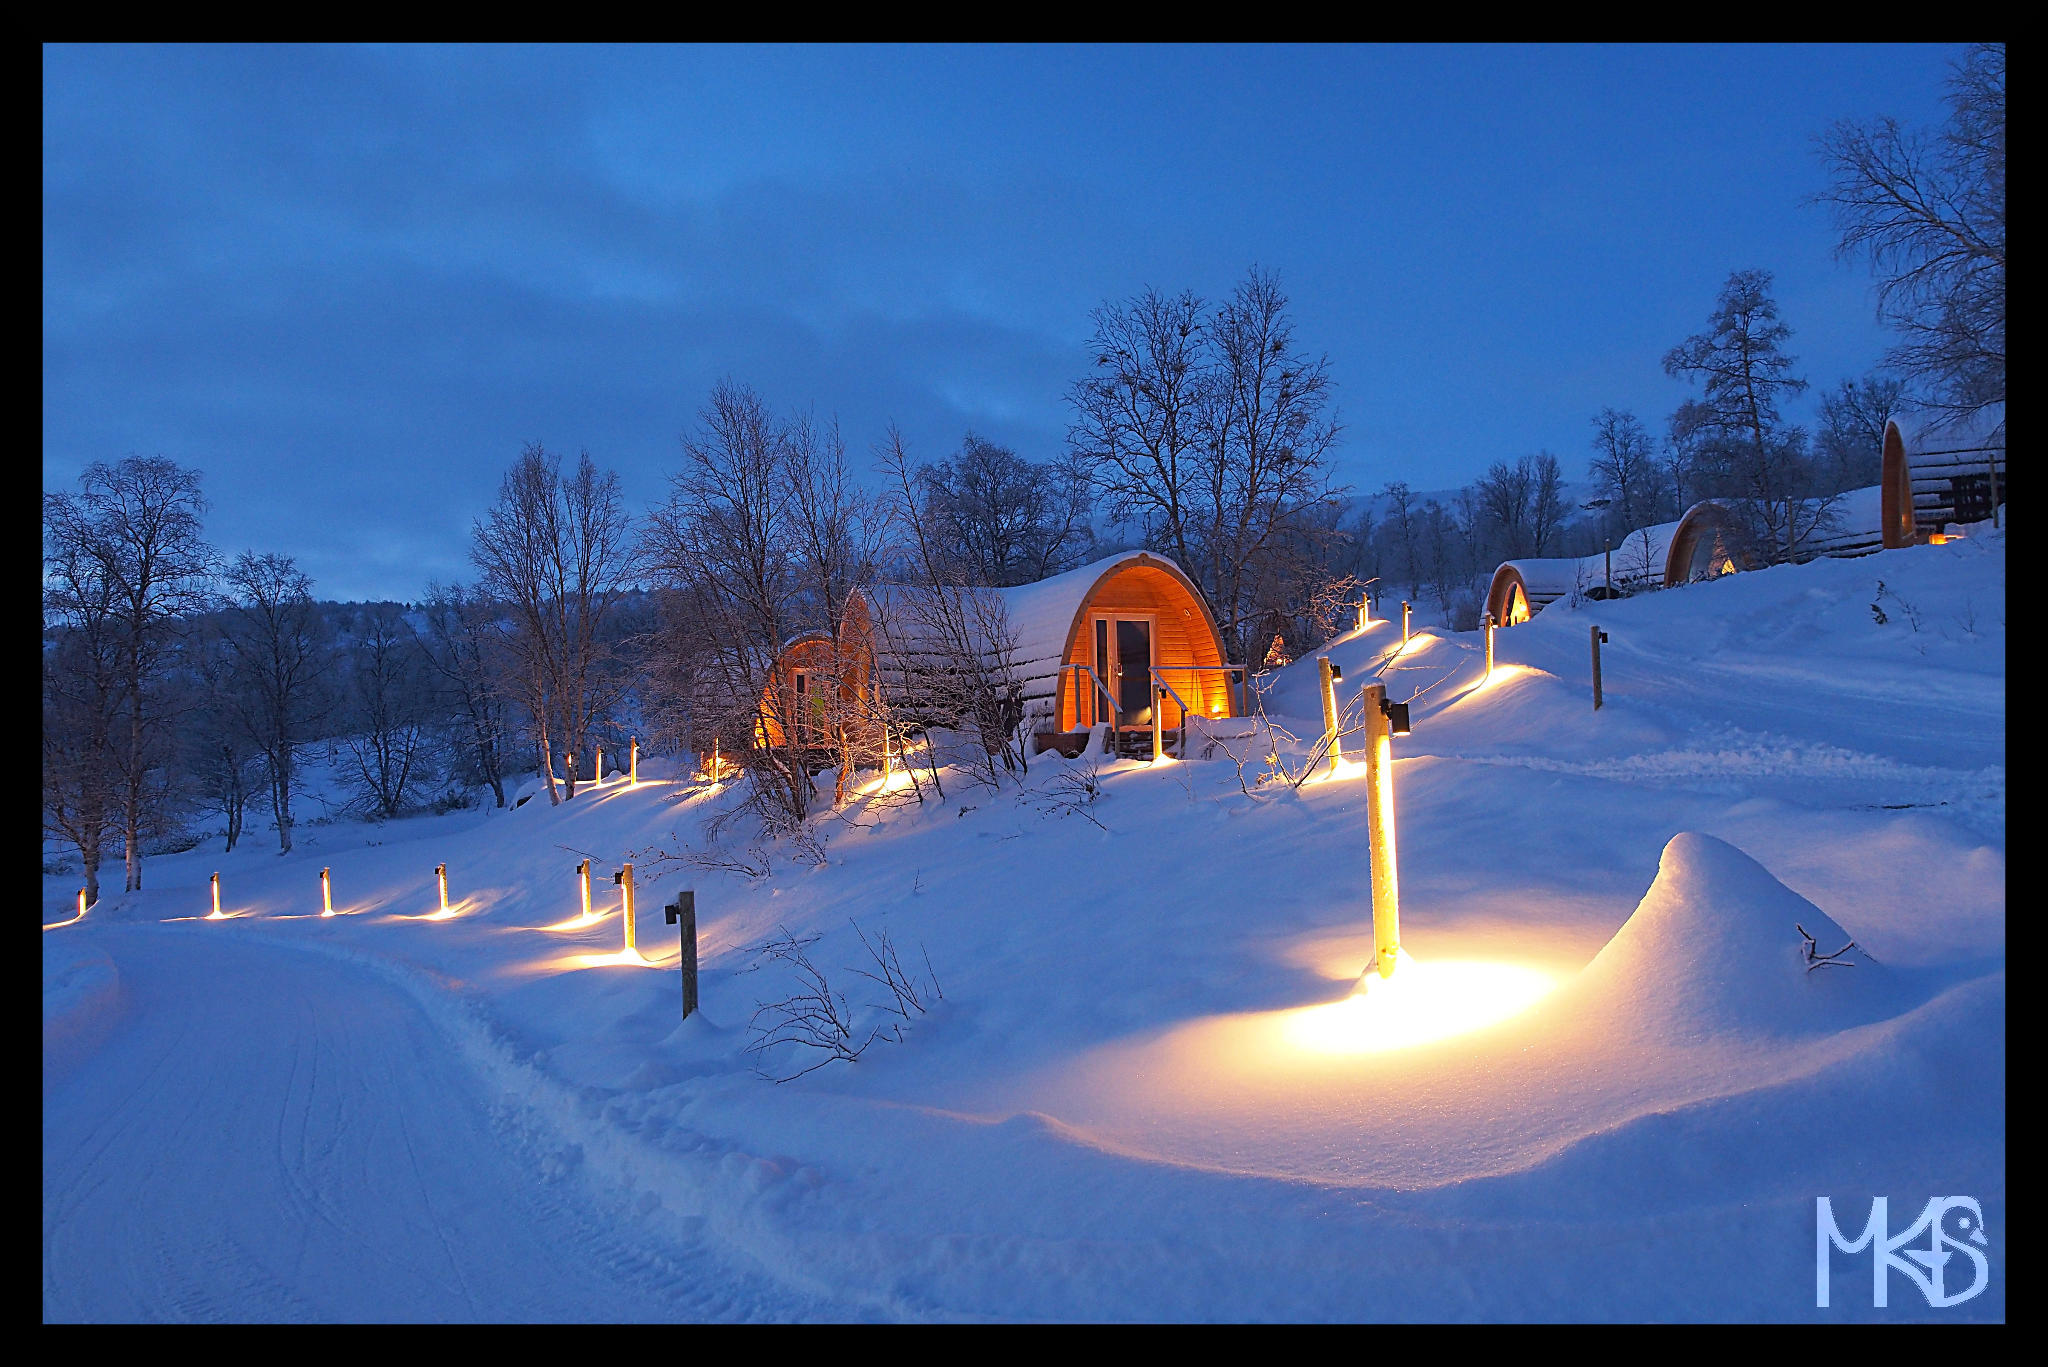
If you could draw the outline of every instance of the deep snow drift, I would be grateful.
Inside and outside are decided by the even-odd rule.
[[[1185,764],[1103,763],[1093,803],[1061,803],[1091,762],[1035,759],[1023,793],[947,780],[946,799],[915,803],[900,782],[819,823],[822,865],[771,844],[766,878],[657,859],[706,844],[701,823],[736,797],[642,762],[647,781],[508,812],[305,829],[292,858],[245,847],[152,860],[149,889],[45,935],[45,1316],[63,1318],[192,1314],[139,1277],[94,1296],[87,1268],[132,1262],[128,1164],[79,1175],[80,1135],[160,1123],[122,1089],[170,1040],[209,1059],[180,1125],[250,1128],[281,1057],[329,1057],[344,1097],[384,1089],[481,1156],[475,1166],[587,1239],[729,1281],[710,1314],[1016,1318],[1995,1318],[2004,1316],[2004,537],[1758,572],[1577,611],[1562,603],[1497,638],[1501,668],[1483,681],[1479,637],[1377,624],[1331,642],[1350,708],[1369,677],[1413,702],[1414,734],[1396,741],[1404,967],[1387,992],[1350,993],[1372,950],[1361,770],[1272,784],[1257,722],[1224,722]],[[289,1158],[254,1194],[211,1313],[261,1318],[465,1314],[460,1297],[408,1299],[372,1276],[357,1298],[305,1295],[295,1259],[298,1189],[336,1209],[371,1192],[411,1214],[376,1224],[380,1241],[489,1242],[493,1222],[366,1179],[391,1153],[349,1146],[354,1179]],[[1831,1310],[1813,1309],[1814,1198],[1828,1195],[1856,1221],[1873,1194],[1904,1210],[1953,1192],[1981,1199],[1993,1243],[1989,1289],[1955,1310],[1931,1312],[1901,1283],[1882,1312],[1843,1260]],[[780,929],[799,935],[865,1032],[890,1027],[858,1060],[772,1083],[810,1059],[748,1053],[750,1015],[796,981],[751,950]],[[424,1087],[369,1046],[308,1050],[291,1019],[399,994],[439,1044],[407,1025]],[[683,886],[698,891],[704,1011],[678,1029],[674,939],[658,908]],[[884,1011],[855,923],[938,983],[906,1020]],[[644,1276],[635,1300],[580,1303],[569,1276],[532,1313],[603,1318],[693,1312]],[[1296,737],[1318,727],[1313,656],[1272,679],[1266,709]],[[623,959],[610,870],[634,858],[645,963]],[[148,1203],[164,1228],[220,1229],[203,1182]],[[211,992],[218,972],[246,996],[227,1031],[177,996]],[[1587,630],[1607,629],[1606,708],[1590,709]],[[509,1234],[491,1275],[511,1286],[541,1276]],[[573,868],[594,858],[600,918],[579,922]],[[455,915],[436,920],[432,869],[448,862]],[[44,921],[66,920],[72,885],[48,878]],[[333,866],[339,916],[317,916],[321,866]],[[230,919],[202,921],[216,867]]]

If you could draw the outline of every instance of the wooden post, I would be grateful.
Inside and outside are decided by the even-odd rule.
[[[1408,644],[1411,634],[1411,604],[1406,600],[1402,601],[1402,643],[1404,648]]]
[[[1152,758],[1155,763],[1164,758],[1163,739],[1163,708],[1164,690],[1155,683],[1152,688]]]
[[[86,897],[86,889],[82,887],[78,890],[77,899],[77,915],[81,918],[86,915],[88,908]]]
[[[444,913],[449,910],[446,869],[445,863],[437,864],[435,872],[438,886],[440,906],[440,911]]]
[[[1597,712],[1603,705],[1601,658],[1601,645],[1608,639],[1606,634],[1595,625],[1590,628],[1591,674],[1593,709]]]
[[[577,867],[580,894],[581,914],[584,919],[588,919],[592,916],[590,875],[591,873],[591,860],[586,857]]]
[[[1340,761],[1340,743],[1338,733],[1338,718],[1335,693],[1336,670],[1328,656],[1318,657],[1321,698],[1324,724],[1324,738],[1328,751],[1330,772],[1334,773]]]
[[[216,872],[211,875],[212,917],[218,918],[222,917],[220,894],[220,875]]]
[[[1357,616],[1358,628],[1361,632],[1372,622],[1371,609],[1371,598],[1369,589],[1362,592]]]
[[[635,921],[633,865],[628,861],[615,875],[615,881],[621,888],[621,904],[624,929],[624,950],[629,953],[636,952],[636,925]]]
[[[679,923],[682,1017],[686,1021],[698,1008],[698,954],[696,913],[693,889],[680,892],[677,901],[664,908],[668,922]]]
[[[602,788],[602,764],[603,752],[600,744],[595,751],[596,758],[594,766],[593,786]]]
[[[1495,625],[1492,614],[1488,611],[1483,618],[1484,643],[1485,651],[1485,679],[1489,679],[1494,669],[1495,655],[1495,643],[1494,639]]]
[[[331,892],[330,869],[324,866],[320,874],[320,878],[323,901],[323,916],[333,916]]]
[[[1386,691],[1384,684],[1366,684],[1362,690],[1366,732],[1365,759],[1367,790],[1367,818],[1376,969],[1381,978],[1389,977],[1394,970],[1400,942],[1392,760],[1390,723],[1385,711]]]

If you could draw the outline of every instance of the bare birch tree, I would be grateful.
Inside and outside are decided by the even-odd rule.
[[[529,444],[502,481],[496,503],[473,527],[471,554],[486,590],[506,602],[514,624],[510,639],[514,676],[535,730],[538,758],[552,804],[564,799],[554,773],[555,755],[585,753],[593,722],[621,698],[627,683],[616,644],[606,632],[607,618],[637,581],[643,567],[631,517],[624,509],[616,472],[602,471],[585,451],[571,474],[563,475],[560,458]],[[574,797],[577,779],[573,766],[566,774],[566,796]]]
[[[244,552],[224,572],[233,603],[226,611],[227,641],[236,658],[232,696],[243,729],[263,757],[268,792],[281,853],[290,853],[295,822],[293,799],[299,785],[298,755],[333,709],[333,693],[328,684],[330,653],[327,629],[311,596],[311,581],[288,555]]]
[[[473,774],[492,789],[496,808],[506,807],[504,776],[512,730],[507,694],[501,682],[508,674],[499,604],[465,585],[430,583],[421,607],[426,627],[419,639],[427,664],[441,681],[444,708],[453,718],[459,748],[466,754]]]
[[[1901,127],[1893,118],[1838,122],[1818,140],[1831,183],[1814,199],[1830,209],[1841,236],[1837,255],[1866,258],[1878,280],[1878,315],[1903,335],[1886,362],[1939,407],[1964,414],[2005,399],[2005,242],[2006,54],[2003,42],[1973,44],[1948,81],[1949,118],[1934,136]]]
[[[429,667],[415,637],[395,604],[369,605],[357,619],[348,656],[348,693],[341,747],[348,756],[349,777],[360,801],[381,818],[401,816],[418,788],[430,780],[430,695],[425,675]]]
[[[140,890],[142,877],[142,840],[157,792],[151,771],[163,761],[169,712],[161,672],[185,616],[204,606],[213,557],[201,534],[205,507],[199,472],[160,457],[129,457],[114,465],[96,461],[80,475],[81,493],[46,495],[44,506],[45,564],[93,560],[92,575],[102,581],[109,643],[117,662],[122,716],[111,749],[119,779],[115,798],[123,840],[126,890]]]

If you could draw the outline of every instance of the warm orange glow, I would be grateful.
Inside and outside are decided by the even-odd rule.
[[[627,967],[660,968],[660,964],[646,959],[633,950],[623,950],[607,953],[584,952],[563,954],[549,959],[535,961],[507,970],[515,974],[542,974],[621,966]]]
[[[1929,534],[1928,539],[1928,544],[1935,545],[1942,545],[1947,543],[1951,539],[1947,534],[1940,532],[1934,532]]]
[[[334,913],[331,896],[330,869],[323,868],[320,875],[323,903],[322,917],[332,917]]]
[[[75,924],[84,918],[88,908],[86,901],[85,889],[81,888],[78,893],[76,914],[72,917],[56,923],[44,923],[41,928],[45,931]]]
[[[1462,696],[1469,697],[1488,691],[1533,671],[1527,667],[1510,664],[1501,664],[1497,663],[1489,674]]]
[[[220,895],[220,877],[216,871],[211,877],[212,910],[208,919],[223,919]]]
[[[451,914],[448,898],[446,867],[444,863],[437,865],[435,870],[437,879],[441,917],[444,918]]]
[[[637,775],[638,748],[637,737],[633,737],[630,742],[629,761],[629,784],[637,785],[639,781]]]
[[[856,795],[867,796],[899,791],[912,786],[912,779],[907,769],[893,769],[870,780],[854,789]]]
[[[715,739],[713,752],[707,764],[702,762],[695,776],[697,781],[716,784],[737,776],[739,772],[737,764],[723,760],[718,743]]]
[[[1364,986],[1342,1001],[1278,1013],[1279,1037],[1295,1050],[1340,1055],[1371,1053],[1407,1048],[1479,1030],[1523,1012],[1556,987],[1554,976],[1523,964],[1457,960],[1417,962],[1401,954],[1399,972],[1385,979],[1368,970]]]
[[[606,918],[606,914],[597,912],[585,912],[569,919],[540,928],[546,932],[563,933],[578,931],[600,923]]]

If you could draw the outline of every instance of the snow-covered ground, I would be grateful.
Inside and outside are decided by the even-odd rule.
[[[822,866],[778,852],[765,879],[661,863],[735,796],[643,764],[643,782],[501,812],[310,828],[287,859],[261,842],[151,860],[147,888],[45,936],[44,1305],[46,1318],[636,1318],[1735,1319],[2004,1318],[2004,537],[1961,542],[1760,572],[1575,611],[1561,604],[1497,638],[1501,668],[1483,682],[1479,637],[1374,626],[1331,643],[1347,704],[1375,672],[1414,707],[1414,734],[1396,741],[1403,946],[1414,962],[1361,998],[1351,990],[1373,952],[1361,769],[1244,792],[1229,738],[1187,763],[1108,765],[1088,815],[1048,811],[1050,792],[1089,762],[1036,759],[1024,794],[949,784],[943,803],[872,793],[821,826]],[[886,1021],[855,922],[944,992],[860,1058],[775,1084],[804,1061],[747,1053],[749,1016],[794,980],[748,950],[779,930],[819,937],[808,951],[867,1031]],[[1981,1202],[1992,1274],[1981,1296],[1937,1311],[1895,1275],[1888,1309],[1872,1308],[1869,1253],[1835,1256],[1831,1308],[1814,1308],[1815,1198],[1829,1196],[1848,1235],[1883,1194],[1901,1231],[1934,1195]],[[618,915],[579,925],[574,865],[589,855],[601,911],[617,905],[608,872],[636,858],[644,964],[621,960]],[[704,1010],[678,1028],[677,945],[658,908],[685,886],[698,891]],[[1297,735],[1319,726],[1313,657],[1272,678],[1267,711]],[[1588,626],[1606,629],[1604,710],[1590,709]],[[44,921],[66,920],[76,880],[45,878]],[[1853,967],[1808,968],[1799,926],[1825,955],[1854,939]],[[447,862],[455,914],[437,920],[433,866]],[[332,866],[338,916],[319,917],[319,868]],[[201,920],[217,868],[227,920]]]

